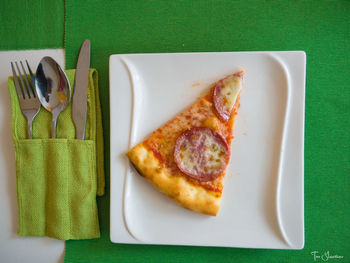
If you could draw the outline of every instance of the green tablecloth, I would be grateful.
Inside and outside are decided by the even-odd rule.
[[[86,38],[90,38],[92,45],[92,67],[98,68],[105,137],[105,160],[107,180],[107,194],[98,200],[102,239],[67,242],[65,262],[255,262],[322,262],[322,259],[314,259],[311,253],[318,250],[320,256],[329,250],[329,255],[341,255],[341,259],[328,259],[329,262],[350,262],[350,138],[349,134],[350,122],[350,1],[205,1],[86,1],[70,0],[65,2],[65,34],[66,64],[67,68],[74,68],[81,43]],[[109,128],[108,65],[109,55],[119,53],[222,51],[242,51],[245,50],[305,50],[307,55],[307,68],[305,142],[305,248],[299,251],[169,246],[129,245],[112,244],[109,240]],[[22,42],[19,38],[9,42],[0,35],[0,48],[18,48]],[[28,47],[43,47],[41,42],[32,42],[37,45]],[[47,41],[47,47],[54,47],[51,43]],[[28,43],[33,39],[23,40]]]
[[[29,49],[62,48],[64,43],[64,1],[58,0],[54,0],[50,1],[46,0],[37,0],[33,1],[19,0],[0,0],[0,50]]]

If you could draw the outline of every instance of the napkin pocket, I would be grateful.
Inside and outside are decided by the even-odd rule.
[[[95,141],[91,140],[59,139],[24,139],[15,141],[17,184],[18,218],[18,236],[48,236],[63,240],[92,238],[99,237],[99,228],[96,201],[96,190],[97,186],[96,171]]]
[[[75,128],[72,117],[72,103],[59,115],[57,125],[57,138],[51,138],[51,114],[42,107],[33,122],[33,139],[27,139],[27,122],[20,108],[18,98],[12,77],[8,79],[8,84],[11,103],[12,121],[12,132],[15,149],[17,189],[18,221],[18,236],[47,236],[63,240],[96,238],[100,236],[96,195],[103,195],[105,186],[104,175],[103,150],[103,139],[101,111],[98,89],[98,78],[96,69],[90,69],[88,92],[88,107],[85,136],[86,140],[75,140]],[[73,90],[74,87],[75,70],[67,70],[66,74]]]

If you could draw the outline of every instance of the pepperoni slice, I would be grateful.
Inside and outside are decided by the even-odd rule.
[[[221,119],[226,122],[228,121],[231,115],[232,111],[242,87],[244,71],[242,70],[219,81],[215,84],[213,91],[213,100],[216,111]]]
[[[228,146],[224,138],[219,134],[213,130],[205,127],[201,127],[199,128],[193,128],[184,132],[177,138],[174,151],[174,159],[176,164],[181,171],[191,177],[203,181],[210,181],[220,176],[224,170],[229,160],[229,155],[230,155]]]

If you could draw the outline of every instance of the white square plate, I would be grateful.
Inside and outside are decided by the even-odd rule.
[[[110,122],[111,208],[110,219],[111,241],[118,243],[158,244],[237,247],[289,249],[301,249],[304,245],[304,194],[303,190],[304,172],[304,116],[306,55],[301,51],[289,52],[240,52],[149,54],[134,54],[112,55],[110,59]],[[218,216],[214,217],[203,215],[184,209],[159,192],[133,169],[125,155],[128,149],[144,140],[155,130],[188,106],[205,93],[213,82],[242,68],[245,68],[244,85],[241,95],[241,106],[238,112],[231,149],[231,157],[225,179],[221,207]]]

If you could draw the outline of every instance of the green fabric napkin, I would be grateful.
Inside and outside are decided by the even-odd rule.
[[[63,240],[74,239],[85,239],[96,238],[100,236],[96,195],[104,195],[103,139],[101,113],[98,91],[97,73],[96,69],[91,69],[89,76],[88,99],[88,110],[86,128],[86,140],[76,140],[74,125],[72,119],[72,104],[59,115],[57,126],[57,139],[51,139],[51,114],[42,107],[39,113],[33,122],[33,139],[27,139],[27,122],[20,109],[18,98],[12,76],[8,81],[11,104],[13,137],[15,148],[18,213],[18,236],[47,236]],[[68,70],[66,73],[73,90],[74,84],[75,70]]]
[[[109,58],[110,54],[136,53],[228,51],[306,50],[307,59],[305,146],[305,248],[301,250],[276,250],[172,246],[124,245],[111,243],[109,237],[109,194],[107,186],[106,195],[98,200],[99,211],[101,223],[101,238],[97,240],[67,241],[65,262],[124,262],[191,262],[195,263],[210,262],[267,262],[271,263],[290,262],[323,262],[320,258],[315,261],[311,253],[317,250],[320,256],[329,251],[329,255],[341,255],[343,259],[329,259],[328,262],[349,262],[350,254],[350,175],[350,149],[349,144],[350,112],[350,1],[335,1],[321,0],[299,1],[278,0],[274,1],[254,0],[242,0],[238,1],[226,0],[217,1],[213,0],[139,1],[135,0],[123,1],[112,1],[90,0],[83,8],[80,0],[68,0],[66,4],[65,46],[67,67],[73,67],[82,42],[87,38],[91,40],[92,48],[92,63],[99,71],[99,82],[105,133],[105,145],[109,144]],[[106,148],[106,183],[109,184],[109,154]]]

